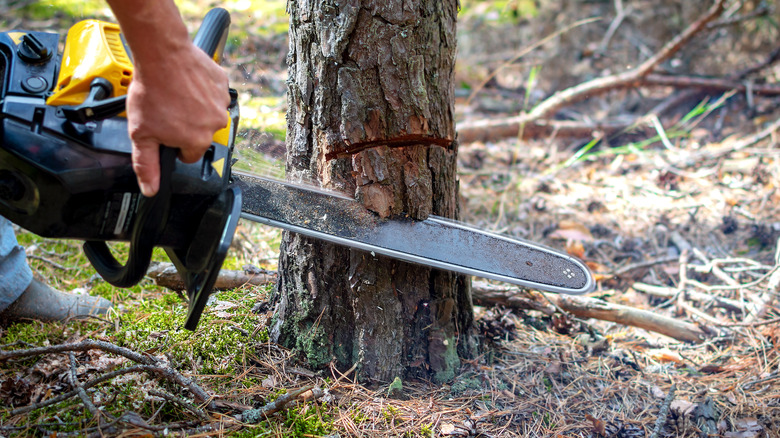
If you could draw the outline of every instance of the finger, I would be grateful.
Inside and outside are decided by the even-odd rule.
[[[140,189],[143,195],[147,197],[151,197],[155,195],[159,189],[160,178],[159,143],[148,140],[142,140],[133,142],[132,161],[133,169],[136,174]]]
[[[184,163],[193,163],[198,161],[203,156],[210,146],[211,143],[210,140],[208,144],[195,146],[184,148],[180,148],[178,156],[180,160]]]

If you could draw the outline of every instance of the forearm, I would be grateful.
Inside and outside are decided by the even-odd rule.
[[[150,197],[157,191],[159,183],[159,144],[179,148],[179,158],[184,162],[191,163],[197,161],[211,145],[213,133],[226,126],[228,119],[226,110],[230,102],[227,75],[208,55],[193,44],[178,9],[172,0],[107,0],[115,15],[133,56],[134,70],[127,96],[128,133],[133,144],[133,165],[142,193]]]
[[[123,34],[133,53],[134,60],[142,65],[146,60],[155,61],[191,43],[187,30],[179,11],[173,0],[107,0],[122,29]]]

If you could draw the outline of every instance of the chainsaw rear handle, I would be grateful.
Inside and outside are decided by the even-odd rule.
[[[170,209],[172,189],[171,185],[172,175],[176,165],[177,149],[161,145],[160,150],[160,185],[158,193],[150,198],[144,198],[139,207],[131,236],[127,262],[123,265],[114,257],[105,241],[88,241],[84,243],[83,248],[87,257],[104,280],[117,287],[130,287],[138,283],[145,276],[151,261],[153,249],[159,238],[167,222]],[[216,60],[221,59],[227,37],[230,20],[230,14],[223,8],[214,8],[207,13],[194,39],[193,43]]]
[[[153,249],[167,221],[170,210],[171,190],[170,182],[175,165],[177,149],[161,146],[160,157],[161,174],[159,192],[153,197],[144,199],[140,205],[130,238],[127,262],[123,265],[116,259],[104,241],[86,241],[83,246],[85,254],[101,277],[106,281],[114,286],[123,288],[130,287],[136,284],[145,276],[151,261]]]

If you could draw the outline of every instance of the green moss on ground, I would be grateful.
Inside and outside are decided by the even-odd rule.
[[[249,294],[245,291],[235,290],[212,294],[215,305],[207,307],[202,316],[196,331],[190,331],[182,329],[188,308],[175,295],[169,294],[154,300],[141,302],[139,306],[121,317],[121,323],[118,330],[109,330],[108,334],[113,336],[118,344],[137,351],[155,350],[157,354],[168,354],[175,362],[204,374],[231,374],[236,372],[242,358],[252,350],[258,343],[267,342],[268,336],[266,329],[256,330],[261,324],[261,317],[251,311],[258,298],[257,294]]]

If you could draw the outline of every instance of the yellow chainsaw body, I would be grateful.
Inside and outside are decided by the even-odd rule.
[[[119,25],[99,20],[84,20],[73,25],[67,35],[56,86],[53,93],[47,100],[47,104],[53,106],[80,105],[88,98],[92,81],[97,78],[101,78],[110,82],[113,88],[113,97],[125,95],[132,80],[134,68],[126,45],[122,37]],[[213,140],[216,144],[227,145],[230,137],[230,117],[226,127],[215,133]]]
[[[92,81],[98,77],[109,81],[113,87],[114,96],[125,95],[132,78],[133,65],[122,40],[119,25],[96,20],[84,20],[73,25],[67,35],[58,78],[54,93],[47,100],[47,104],[54,106],[69,105],[78,105],[84,102],[89,94]]]

